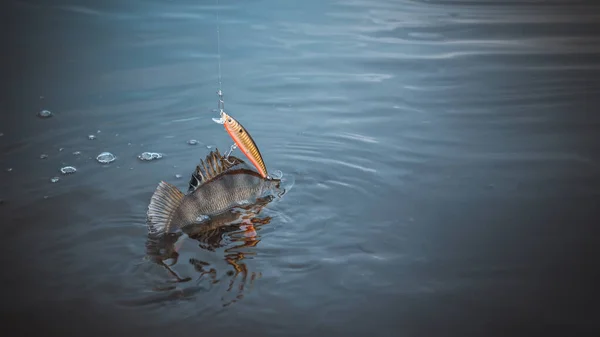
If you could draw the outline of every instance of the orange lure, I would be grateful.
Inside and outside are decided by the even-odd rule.
[[[251,136],[241,124],[223,111],[221,111],[221,118],[226,131],[234,141],[237,146],[242,152],[252,163],[255,166],[259,173],[264,178],[268,178],[267,169],[260,152],[256,144]]]

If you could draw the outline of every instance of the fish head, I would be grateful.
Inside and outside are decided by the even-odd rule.
[[[265,196],[270,197],[268,196],[275,197],[275,196],[279,197],[285,193],[285,189],[284,189],[282,184],[282,180],[277,178],[268,177],[264,179],[264,183],[262,185],[263,189],[262,190],[262,195]]]

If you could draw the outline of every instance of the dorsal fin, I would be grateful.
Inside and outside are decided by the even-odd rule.
[[[242,160],[234,156],[229,156],[227,159],[221,155],[218,149],[215,149],[215,151],[211,151],[204,160],[201,160],[199,165],[197,165],[195,170],[192,174],[189,184],[188,193],[195,190],[205,183],[214,179],[234,166],[244,163]]]

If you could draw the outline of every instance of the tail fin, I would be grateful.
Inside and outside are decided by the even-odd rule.
[[[171,184],[161,181],[152,197],[148,207],[147,218],[148,230],[150,234],[162,234],[170,230],[172,218],[173,214],[180,204],[184,196],[184,194]]]

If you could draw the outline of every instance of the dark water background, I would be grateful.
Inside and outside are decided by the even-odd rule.
[[[574,336],[598,328],[597,226],[600,213],[599,152],[600,37],[598,39],[599,8],[576,1],[409,1],[405,0],[291,1],[209,1],[27,1],[9,1],[3,5],[2,95],[0,125],[0,213],[2,221],[2,317],[11,327],[40,336],[56,333],[80,336],[110,335],[343,336],[509,336],[562,331]],[[225,250],[245,241],[240,230],[224,235],[215,251],[201,247],[198,241],[183,237],[174,271],[188,282],[169,283],[175,276],[146,258],[145,214],[151,193],[162,179],[184,190],[193,166],[214,146],[224,151],[232,143],[221,127],[213,123],[217,84],[216,9],[220,15],[223,86],[226,109],[246,126],[260,147],[269,169],[294,176],[295,185],[281,200],[267,205],[257,217],[270,223],[258,228],[254,243],[232,255]],[[161,160],[143,163],[136,157],[146,150],[165,154]],[[93,159],[103,151],[111,151],[118,159],[107,166]],[[246,280],[226,261],[229,257],[248,271]],[[190,261],[202,261],[214,278],[197,270]],[[62,177],[60,167],[74,165],[79,172]],[[43,108],[55,114],[46,120],[35,116]]]

